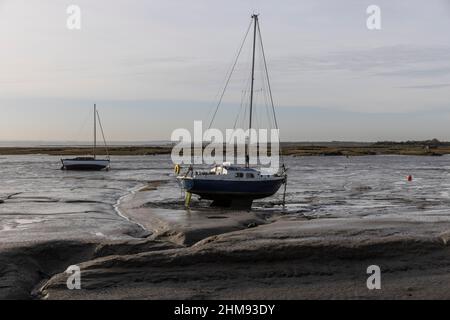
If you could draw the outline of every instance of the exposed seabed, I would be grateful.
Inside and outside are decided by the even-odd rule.
[[[36,242],[4,245],[0,254],[0,298],[71,299],[432,299],[450,299],[450,250],[448,244],[450,237],[450,220],[441,216],[422,218],[412,215],[389,217],[366,216],[354,218],[321,218],[307,219],[304,215],[284,214],[282,209],[273,211],[232,211],[204,206],[193,201],[191,209],[184,209],[181,202],[167,203],[163,208],[153,201],[158,191],[157,183],[121,198],[117,209],[142,230],[138,237],[122,240],[94,239]],[[72,263],[81,267],[81,290],[68,290],[66,283],[68,276],[64,271]],[[381,269],[381,290],[369,290],[366,285],[369,265],[378,265]]]

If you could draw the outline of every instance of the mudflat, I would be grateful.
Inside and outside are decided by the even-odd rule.
[[[448,272],[450,265],[450,220],[442,217],[425,221],[415,218],[393,218],[317,219],[309,220],[300,216],[294,217],[281,214],[269,216],[248,212],[220,212],[204,210],[193,211],[145,208],[145,199],[150,195],[146,192],[137,192],[122,203],[124,212],[134,221],[149,229],[151,236],[137,243],[141,250],[136,250],[133,244],[128,242],[129,249],[125,250],[120,244],[121,252],[109,251],[110,255],[85,260],[79,264],[82,271],[82,290],[68,290],[66,284],[68,274],[57,273],[35,290],[36,297],[49,299],[450,299],[450,276]],[[381,290],[369,290],[366,285],[369,265],[378,265],[381,270]],[[104,246],[99,243],[94,251]]]
[[[184,208],[182,196],[173,176],[169,156],[114,158],[114,169],[108,172],[89,173],[63,172],[58,167],[59,158],[48,156],[6,156],[0,159],[4,184],[0,198],[0,298],[43,299],[154,299],[175,298],[198,299],[206,298],[281,299],[430,299],[448,299],[450,283],[448,273],[450,262],[448,244],[450,232],[447,156],[439,157],[372,156],[346,159],[341,157],[285,157],[290,171],[286,209],[280,206],[280,195],[255,203],[251,211],[240,211],[212,208],[194,198],[190,209]],[[367,267],[375,264],[381,268],[381,290],[369,290],[366,285]],[[81,290],[68,290],[66,283],[69,275],[64,272],[71,264],[81,267]],[[412,182],[405,179],[408,174],[414,175]]]

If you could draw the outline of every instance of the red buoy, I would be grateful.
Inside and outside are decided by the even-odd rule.
[[[413,179],[412,175],[408,175],[407,178],[408,181],[412,181]]]

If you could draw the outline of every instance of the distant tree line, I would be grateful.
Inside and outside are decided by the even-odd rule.
[[[373,144],[376,146],[387,146],[391,145],[404,146],[414,146],[435,147],[450,146],[450,142],[442,142],[435,138],[430,140],[416,141],[411,140],[398,142],[392,141],[380,141]]]

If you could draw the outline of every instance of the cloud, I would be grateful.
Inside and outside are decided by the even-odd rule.
[[[448,84],[438,84],[420,85],[402,86],[398,87],[400,88],[405,89],[437,89],[450,87],[450,83],[446,83]]]
[[[356,74],[374,76],[423,77],[446,76],[450,75],[450,46],[425,46],[403,45],[395,45],[393,46],[385,46],[367,49],[357,49],[325,53],[317,55],[301,55],[281,57],[273,61],[274,69],[280,70],[290,73],[344,71]]]

